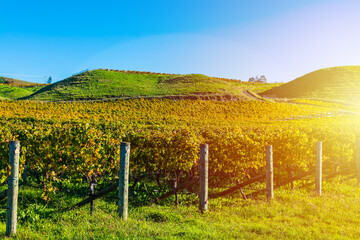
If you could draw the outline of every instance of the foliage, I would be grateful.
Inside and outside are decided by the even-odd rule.
[[[356,139],[360,136],[357,118],[349,116],[297,121],[279,121],[275,119],[284,119],[297,115],[315,114],[322,111],[331,111],[325,107],[301,106],[292,104],[263,102],[172,101],[167,100],[132,100],[128,101],[81,103],[50,103],[1,101],[0,135],[3,140],[1,147],[0,180],[4,181],[9,173],[7,162],[7,140],[17,139],[21,141],[22,164],[26,163],[29,167],[29,174],[43,184],[44,198],[49,201],[60,187],[67,183],[88,182],[92,175],[97,176],[99,182],[109,182],[117,176],[119,161],[119,145],[121,141],[131,142],[131,173],[135,178],[145,173],[150,176],[159,175],[169,180],[175,178],[179,180],[190,178],[197,172],[199,153],[199,143],[206,143],[210,144],[210,183],[217,186],[236,183],[264,171],[265,161],[265,145],[272,144],[274,148],[274,165],[278,173],[293,171],[295,173],[308,170],[314,166],[316,141],[324,141],[324,164],[330,168],[348,168],[352,165]]]

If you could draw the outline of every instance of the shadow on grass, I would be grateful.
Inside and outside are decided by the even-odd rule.
[[[78,208],[70,209],[76,204],[89,197],[89,187],[87,183],[70,184],[62,185],[53,184],[53,186],[58,188],[55,194],[48,194],[50,201],[44,201],[44,194],[42,185],[38,185],[31,181],[26,185],[19,186],[18,208],[18,220],[19,224],[33,224],[40,223],[45,220],[53,220],[66,213],[85,208],[90,210],[90,204]],[[160,196],[170,190],[167,186],[159,187],[155,182],[145,180],[137,182],[134,186],[130,181],[129,208],[135,209],[154,204],[154,199]],[[115,188],[113,191],[95,200],[95,212],[98,207],[103,211],[109,213],[116,209],[118,198],[118,192]],[[184,194],[179,194],[179,201],[180,205],[196,204],[197,200],[197,194],[189,193]],[[0,200],[0,222],[6,222],[6,213],[7,199]],[[175,205],[174,196],[173,196],[158,203],[158,205]],[[112,184],[105,182],[96,186],[96,193]],[[96,202],[101,199],[101,203]],[[113,204],[113,208],[108,206]]]

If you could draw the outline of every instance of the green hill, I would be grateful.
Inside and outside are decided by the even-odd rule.
[[[312,72],[283,85],[263,92],[259,95],[266,96],[270,96],[284,98],[315,98],[337,100],[352,102],[360,102],[360,66],[344,66],[342,67],[335,67],[322,69]]]
[[[15,99],[30,95],[31,94],[34,92],[29,89],[14,86],[4,85],[0,85],[0,97],[7,99]]]
[[[20,80],[11,78],[1,77],[0,75],[0,100],[7,99],[16,99],[24,97],[32,94],[42,88],[45,84],[39,84]]]
[[[152,97],[159,97],[185,95],[187,96],[192,95],[196,96],[201,95],[220,95],[237,96],[240,98],[246,98],[242,93],[241,89],[242,83],[231,81],[227,81],[198,74],[183,75],[161,74],[157,74],[133,72],[126,72],[99,70],[93,70],[76,75],[43,88],[33,94],[21,99],[38,100],[85,100],[115,98]]]

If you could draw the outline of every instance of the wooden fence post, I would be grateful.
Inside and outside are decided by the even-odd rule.
[[[27,184],[28,172],[28,166],[26,165],[24,165],[24,168],[22,176],[24,186],[25,185]]]
[[[121,142],[120,160],[119,179],[119,198],[118,207],[119,215],[123,220],[127,220],[128,210],[128,191],[129,169],[130,147],[130,143]]]
[[[175,178],[173,178],[171,182],[172,182],[172,187],[175,197],[175,206],[177,207],[179,203],[178,197],[177,184],[177,179]]]
[[[356,159],[357,175],[358,183],[360,183],[360,139],[358,140],[357,141],[357,148]]]
[[[199,193],[200,204],[199,208],[202,213],[206,211],[207,211],[208,205],[208,145],[206,144],[200,144],[200,175],[200,195]]]
[[[266,145],[266,183],[267,199],[270,200],[273,198],[274,198],[274,194],[273,190],[274,186],[273,181],[273,150],[272,145],[268,145],[267,147]]]
[[[9,146],[9,162],[11,169],[11,174],[8,179],[8,194],[7,207],[6,230],[6,236],[10,237],[16,234],[17,216],[18,189],[19,173],[19,161],[20,145],[20,141],[10,141]]]
[[[97,181],[95,176],[94,174],[91,178],[91,182],[89,187],[90,193],[90,215],[93,215],[94,208],[95,192],[95,188],[97,184]]]
[[[316,149],[317,156],[316,163],[316,169],[315,186],[315,193],[320,196],[321,195],[322,181],[322,142],[317,142]]]

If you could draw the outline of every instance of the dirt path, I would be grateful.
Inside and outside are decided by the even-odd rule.
[[[247,89],[248,90],[243,90],[243,94],[248,97],[252,99],[252,100],[261,101],[265,101],[266,103],[266,100],[259,97],[258,97],[249,90]]]

